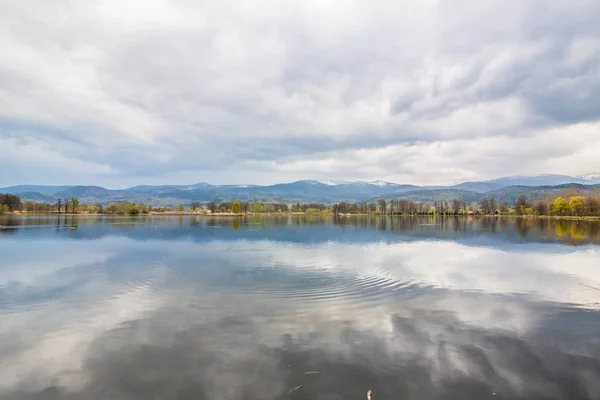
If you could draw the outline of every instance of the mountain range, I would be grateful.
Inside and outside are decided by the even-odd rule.
[[[309,202],[332,203],[340,201],[372,201],[382,198],[405,198],[417,201],[451,200],[455,198],[463,198],[468,202],[477,201],[484,197],[491,197],[511,204],[519,195],[524,194],[531,200],[535,200],[547,193],[552,193],[571,188],[587,191],[600,189],[600,172],[581,176],[553,175],[510,176],[484,181],[466,182],[450,186],[420,186],[379,181],[355,181],[307,180],[263,186],[259,185],[214,185],[207,183],[200,183],[189,185],[165,185],[159,186],[143,185],[116,190],[95,186],[59,186],[23,185],[0,188],[0,193],[18,194],[23,200],[54,202],[59,198],[77,197],[84,203],[108,203],[118,201],[141,202],[157,205],[173,205],[195,201],[216,201],[235,200],[294,203],[299,202]]]

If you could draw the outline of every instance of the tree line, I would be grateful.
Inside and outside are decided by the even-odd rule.
[[[187,205],[181,203],[177,207],[165,206],[153,206],[148,204],[127,202],[115,202],[105,205],[98,203],[87,204],[74,197],[59,199],[54,204],[29,200],[21,201],[18,195],[0,194],[0,213],[23,211],[30,213],[77,213],[131,215],[178,212],[209,213],[213,214],[224,213],[242,214],[249,213],[279,213],[294,212],[312,214],[369,214],[392,215],[505,215],[528,216],[600,216],[600,194],[590,194],[586,196],[579,191],[563,191],[556,197],[546,196],[536,201],[529,201],[525,195],[519,196],[511,208],[506,202],[499,203],[493,198],[485,198],[467,205],[464,199],[438,200],[431,202],[421,202],[404,199],[380,199],[376,202],[348,202],[344,201],[330,205],[319,203],[297,203],[290,205],[284,203],[266,202],[225,201],[218,203],[214,201],[203,202],[193,201]]]
[[[464,199],[460,199],[433,201],[432,203],[411,201],[407,199],[378,200],[377,203],[371,202],[354,203],[348,202],[335,203],[331,208],[332,214],[374,214],[397,215],[505,215],[528,216],[600,216],[600,194],[594,194],[586,196],[578,193],[571,195],[567,192],[555,198],[549,196],[537,201],[529,201],[525,195],[520,195],[511,208],[506,202],[499,203],[493,198],[485,198],[467,205]]]
[[[214,201],[202,202],[193,200],[188,206],[182,203],[175,207],[171,206],[153,206],[149,204],[128,202],[113,202],[106,205],[99,203],[83,203],[77,198],[60,198],[54,203],[40,202],[29,200],[22,202],[19,196],[10,194],[0,194],[0,212],[5,213],[16,211],[23,211],[29,213],[72,213],[130,215],[148,214],[153,212],[158,213],[173,213],[177,212],[186,213],[192,212],[201,213],[232,213],[236,214],[247,213],[277,213],[290,212],[290,208],[295,212],[310,212],[314,210],[330,210],[330,206],[314,203],[290,205],[284,203],[272,202],[253,202],[225,201],[218,203]]]

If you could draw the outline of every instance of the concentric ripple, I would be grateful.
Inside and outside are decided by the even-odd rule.
[[[253,294],[277,298],[294,300],[298,303],[326,302],[330,304],[351,303],[359,303],[363,305],[370,303],[376,303],[393,298],[411,298],[419,295],[423,288],[416,283],[410,280],[403,281],[380,269],[371,267],[360,269],[339,269],[299,268],[291,266],[278,266],[270,268],[250,268],[239,272],[245,278],[236,280],[237,289],[244,294]],[[269,278],[265,279],[266,274]]]

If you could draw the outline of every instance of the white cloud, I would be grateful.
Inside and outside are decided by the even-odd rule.
[[[583,123],[597,128],[600,82],[599,3],[590,1],[574,7],[567,1],[518,3],[429,1],[423,2],[285,2],[257,1],[249,3],[179,2],[155,0],[123,4],[109,0],[90,3],[3,2],[0,6],[0,130],[0,141],[12,138],[34,140],[70,159],[108,167],[79,174],[65,164],[55,163],[62,182],[116,186],[165,180],[264,183],[303,178],[391,179],[414,183],[448,183],[447,178],[484,178],[513,173],[586,173],[600,168],[592,154],[598,142],[572,142],[564,150],[549,154],[534,151],[532,157],[487,157],[485,152],[458,153],[451,164],[432,171],[432,159],[446,159],[445,149],[464,146],[465,140],[515,150],[523,140],[545,144],[553,128],[575,133]],[[38,179],[27,167],[27,147],[12,147],[9,170],[23,170],[19,175],[3,177],[1,184],[23,183]],[[412,155],[408,167],[401,157],[394,163],[373,157],[348,169],[347,154],[386,153],[393,148]],[[557,160],[570,159],[573,154],[583,154],[573,163],[563,163],[558,172],[554,168]]]

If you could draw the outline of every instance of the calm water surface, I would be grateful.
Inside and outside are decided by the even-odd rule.
[[[0,217],[0,399],[293,399],[364,399],[371,388],[374,400],[401,399],[600,399],[600,222],[541,221],[481,219],[278,217],[218,218],[196,217]]]

